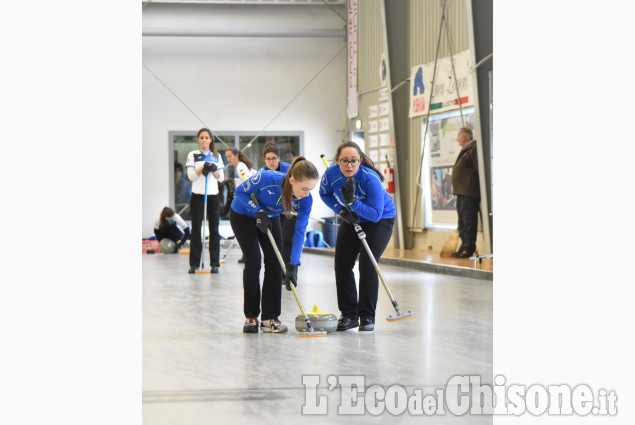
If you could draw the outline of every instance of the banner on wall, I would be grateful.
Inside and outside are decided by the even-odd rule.
[[[358,9],[357,0],[349,0],[348,3],[347,37],[348,37],[348,94],[347,115],[350,120],[358,116],[357,76],[357,35],[358,27],[357,23],[358,13]]]
[[[474,129],[475,123],[474,107],[463,109],[463,118],[458,111],[432,115],[427,126],[427,134],[425,142],[427,151],[424,157],[422,180],[425,195],[424,195],[425,227],[446,226],[456,226],[457,221],[456,206],[456,199],[453,193],[451,181],[452,170],[461,148],[458,144],[457,137],[459,129],[464,126]],[[426,119],[422,123],[422,134],[426,129]]]
[[[413,117],[435,113],[439,113],[459,109],[459,100],[461,107],[473,106],[473,89],[472,78],[469,72],[471,65],[469,50],[464,51],[453,55],[454,69],[456,76],[455,81],[451,58],[449,57],[438,59],[436,67],[436,76],[434,80],[434,92],[430,100],[435,62],[414,66],[411,71],[410,84],[410,106],[409,117]]]

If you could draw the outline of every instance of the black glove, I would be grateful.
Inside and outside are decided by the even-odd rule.
[[[286,266],[285,285],[287,290],[291,291],[291,288],[290,283],[291,281],[296,288],[297,286],[297,279],[298,265],[296,264],[290,264]]]
[[[347,208],[343,208],[340,212],[339,214],[342,218],[343,220],[352,225],[358,224],[359,217],[356,213],[351,211]]]
[[[266,234],[268,229],[271,227],[271,222],[266,212],[262,211],[259,211],[255,213],[256,219],[256,225],[257,227],[261,232]]]
[[[217,171],[217,167],[215,163],[209,162],[205,162],[205,163],[203,167],[202,174],[207,177],[208,173]]]
[[[190,233],[190,231],[189,227],[184,230],[184,234],[180,241],[177,244],[177,250],[181,248],[182,245],[186,242],[189,237]]]
[[[341,187],[341,189],[340,189],[345,201],[345,203],[349,205],[355,202],[355,182],[354,178],[350,177],[348,177],[345,186]]]

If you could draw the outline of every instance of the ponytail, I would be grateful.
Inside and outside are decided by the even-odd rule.
[[[316,180],[319,178],[319,174],[315,166],[303,156],[297,156],[288,170],[283,182],[281,194],[281,201],[287,218],[291,218],[293,195],[292,186],[290,182],[290,178],[293,177],[296,182],[303,181],[308,179],[312,180]]]
[[[169,207],[163,207],[165,208],[161,211],[160,218],[160,227],[163,227],[167,226],[167,222],[165,218],[174,216],[175,214],[174,210]]]

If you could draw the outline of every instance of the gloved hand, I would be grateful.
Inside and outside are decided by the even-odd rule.
[[[354,212],[351,211],[347,208],[343,208],[340,212],[339,214],[343,220],[352,225],[353,225],[357,224],[359,220],[359,216]]]
[[[190,230],[188,226],[184,231],[184,234],[180,241],[177,244],[177,252],[182,247],[189,237],[190,233]]]
[[[298,265],[296,264],[290,264],[286,266],[285,283],[285,285],[287,290],[291,291],[290,281],[291,282],[292,282],[295,288],[296,287],[297,289],[297,279]]]
[[[344,198],[345,204],[350,205],[355,202],[355,182],[354,178],[350,177],[348,177],[345,186],[341,187],[341,192]]]
[[[266,212],[262,211],[259,211],[255,213],[256,219],[256,225],[257,227],[261,232],[266,234],[268,229],[271,228],[271,222]]]
[[[204,166],[203,167],[202,174],[207,177],[208,173],[217,171],[217,166],[215,163],[209,162],[205,162]]]

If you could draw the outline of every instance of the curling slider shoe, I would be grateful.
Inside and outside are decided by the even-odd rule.
[[[209,270],[201,269],[203,270],[197,269],[195,272],[195,274],[211,274],[211,271]]]
[[[408,310],[408,312],[404,313],[400,310],[398,310],[396,315],[390,315],[385,319],[389,322],[396,322],[404,320],[409,319],[415,316],[415,314],[412,310]]]

